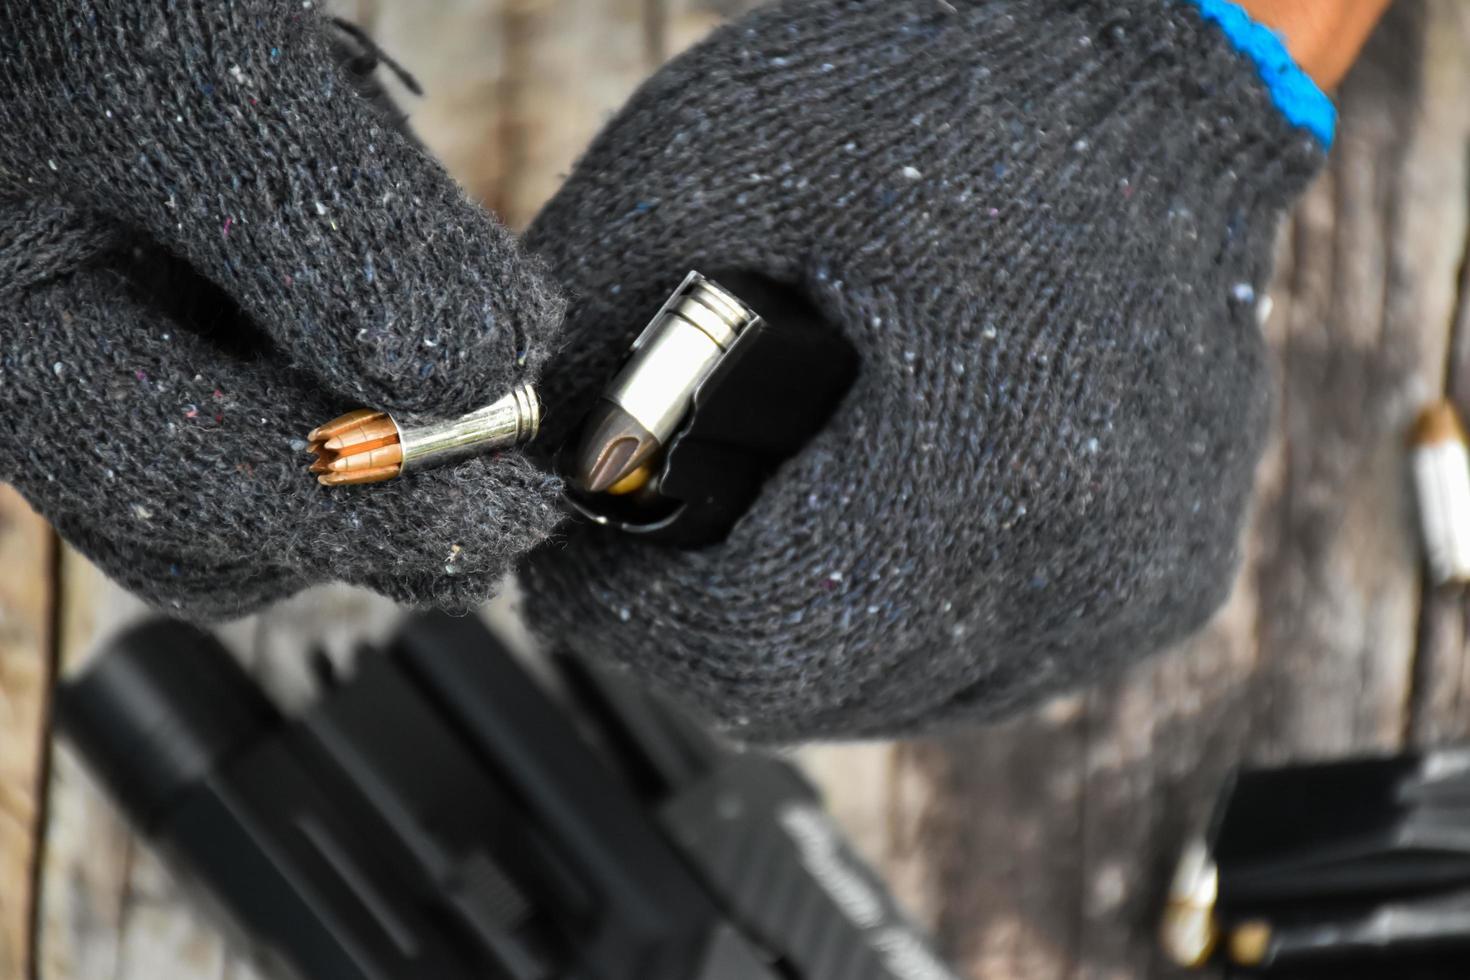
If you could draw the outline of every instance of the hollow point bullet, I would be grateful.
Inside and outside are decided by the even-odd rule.
[[[520,385],[494,403],[454,419],[402,426],[384,411],[362,408],[343,415],[309,432],[307,451],[317,456],[309,468],[323,486],[365,484],[392,480],[412,468],[425,468],[521,444],[536,436],[540,421],[540,401],[531,385]]]
[[[1410,436],[1412,468],[1426,559],[1430,575],[1436,585],[1470,582],[1470,456],[1465,429],[1454,406],[1449,401],[1440,401],[1426,408],[1417,419]]]

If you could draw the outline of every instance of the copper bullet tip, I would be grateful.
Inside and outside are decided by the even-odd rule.
[[[622,483],[644,466],[662,447],[658,439],[621,406],[605,399],[599,403],[593,418],[588,421],[584,435],[573,458],[571,475],[573,483],[585,493],[602,493]]]
[[[411,426],[401,426],[385,412],[364,408],[343,415],[309,432],[307,449],[316,457],[310,469],[324,486],[381,482],[400,476],[408,469],[448,463],[522,444],[535,437],[539,427],[541,406],[533,386],[523,383],[490,404],[455,418],[425,421]]]
[[[321,474],[318,478],[318,482],[324,486],[332,486],[376,483],[393,479],[399,474],[401,467],[397,465],[391,465],[354,472],[330,472]]]
[[[338,417],[325,424],[314,429],[308,434],[308,442],[322,441],[346,431],[364,422],[379,418],[386,418],[386,414],[377,410],[364,408],[355,410]]]
[[[308,471],[318,475],[318,482],[327,486],[373,483],[393,479],[401,472],[403,455],[398,427],[386,413],[369,409],[360,409],[343,415],[313,430],[308,436],[308,450],[316,455]]]

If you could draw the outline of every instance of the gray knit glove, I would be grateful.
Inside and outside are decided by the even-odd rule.
[[[476,460],[385,486],[325,490],[307,474],[302,436],[314,426],[357,405],[447,415],[489,402],[537,373],[560,320],[561,302],[503,227],[469,201],[435,163],[371,109],[336,66],[324,22],[299,0],[195,0],[166,4],[126,0],[37,0],[0,6],[0,477],[11,482],[78,547],[146,598],[193,615],[232,615],[325,578],[363,583],[404,600],[462,606],[486,596],[514,557],[545,537],[558,518],[556,484],[517,456]]]
[[[610,654],[694,698],[708,714],[759,738],[869,735],[995,715],[1149,652],[1197,627],[1226,595],[1268,406],[1268,368],[1256,311],[1278,217],[1322,161],[1332,106],[1290,63],[1279,43],[1220,0],[796,0],[778,3],[720,31],[649,81],[599,138],[527,236],[574,294],[566,352],[549,367],[543,390],[563,421],[587,408],[649,313],[687,270],[751,269],[802,289],[862,353],[861,377],[827,429],[774,477],[723,545],[686,553],[587,527],[535,555],[525,569],[529,610],[539,632],[591,655]]]

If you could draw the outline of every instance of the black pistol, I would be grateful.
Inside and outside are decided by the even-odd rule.
[[[813,788],[784,761],[723,746],[666,704],[609,670],[558,655],[549,687],[534,679],[477,619],[424,615],[410,618],[385,650],[363,651],[346,680],[324,675],[325,692],[300,717],[285,717],[214,639],[193,627],[161,619],[128,631],[58,698],[59,727],[143,834],[241,930],[271,970],[315,980],[954,980],[872,872],[859,861],[826,815]]]

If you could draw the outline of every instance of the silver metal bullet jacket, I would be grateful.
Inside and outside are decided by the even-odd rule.
[[[1411,460],[1422,534],[1429,574],[1436,585],[1470,582],[1470,459],[1465,430],[1455,409],[1447,402],[1439,402],[1424,410],[1416,423],[1411,439]]]
[[[527,384],[518,386],[496,402],[455,419],[409,426],[397,423],[403,449],[402,470],[457,461],[474,455],[519,445],[533,438],[539,429],[541,414],[540,401],[533,387]]]
[[[636,340],[629,361],[604,393],[604,397],[626,411],[662,444],[666,443],[687,411],[695,389],[741,332],[760,317],[732,294],[698,273],[692,271]]]

